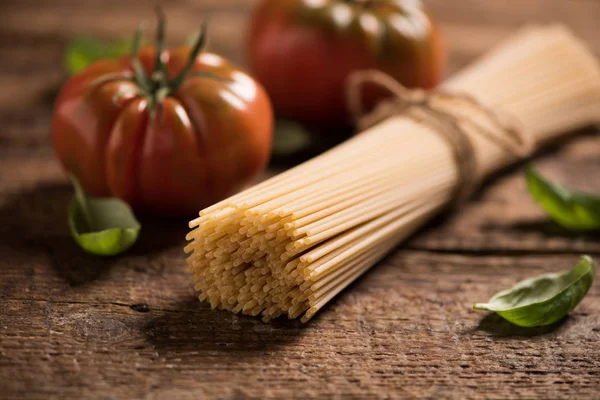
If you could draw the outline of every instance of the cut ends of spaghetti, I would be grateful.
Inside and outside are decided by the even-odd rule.
[[[261,315],[265,321],[282,315],[307,321],[330,300],[385,255],[405,237],[410,234],[446,202],[455,178],[450,159],[435,160],[436,156],[447,152],[442,141],[432,134],[428,143],[440,151],[416,161],[412,151],[362,152],[365,146],[382,145],[386,135],[385,131],[370,134],[362,135],[311,161],[206,210],[190,224],[194,229],[188,236],[188,268],[194,275],[201,300],[209,302],[213,308],[221,308],[254,316]],[[395,147],[406,143],[402,136],[386,134]],[[422,140],[409,140],[415,151]],[[422,129],[417,124],[407,121],[417,129]],[[430,172],[422,175],[422,169]]]

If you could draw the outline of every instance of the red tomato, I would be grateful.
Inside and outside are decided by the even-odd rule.
[[[166,215],[193,216],[201,209],[238,191],[264,169],[270,155],[273,119],[271,104],[263,88],[249,76],[219,56],[211,53],[199,53],[200,41],[195,51],[185,46],[161,52],[160,62],[156,60],[157,49],[153,47],[144,48],[137,58],[141,67],[136,74],[131,57],[99,61],[77,75],[63,87],[57,100],[52,126],[52,135],[55,151],[67,171],[76,176],[88,193],[95,196],[114,196],[122,198],[136,209]]]
[[[431,88],[441,80],[446,58],[441,36],[434,22],[424,9],[419,0],[263,0],[259,5],[252,24],[249,42],[249,60],[253,74],[266,88],[277,112],[280,116],[316,126],[342,126],[349,122],[346,109],[344,84],[349,74],[353,71],[364,69],[379,69],[389,74],[406,86]]]

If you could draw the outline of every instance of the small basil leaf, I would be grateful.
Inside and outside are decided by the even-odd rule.
[[[574,191],[545,179],[531,166],[527,170],[526,177],[527,183],[530,193],[534,198],[544,209],[554,221],[568,229],[576,231],[590,231],[600,229],[600,197]]]
[[[91,254],[103,256],[111,256],[119,254],[130,248],[136,241],[142,226],[136,219],[130,207],[123,201],[113,198],[92,198],[87,196],[76,179],[72,178],[75,191],[75,197],[69,208],[69,224],[72,236],[82,249]]]
[[[129,41],[122,40],[114,43],[107,43],[91,37],[76,37],[69,43],[65,52],[64,62],[67,72],[71,75],[78,73],[92,63],[98,60],[108,58],[116,58],[129,53],[131,45]]]
[[[288,120],[279,119],[275,122],[273,148],[273,156],[278,157],[284,157],[292,155],[310,147],[312,143],[311,133],[299,124]]]
[[[589,256],[583,256],[579,262],[572,270],[561,273],[546,274],[520,282],[510,289],[498,293],[485,304],[475,304],[474,308],[478,310],[484,310],[496,312],[505,319],[519,326],[530,327],[549,325],[561,319],[577,306],[588,292],[593,282],[595,271],[594,262]]]

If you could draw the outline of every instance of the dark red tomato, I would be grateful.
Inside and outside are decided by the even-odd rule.
[[[273,119],[271,104],[263,88],[249,76],[219,56],[211,53],[200,53],[201,40],[194,49],[186,46],[161,52],[161,58],[156,60],[156,47],[145,48],[139,54],[137,71],[131,57],[97,62],[70,80],[62,89],[57,100],[52,127],[52,136],[55,150],[66,171],[76,176],[88,193],[95,196],[114,196],[124,199],[136,209],[166,215],[193,216],[201,209],[238,191],[264,169],[270,155]]]
[[[419,0],[263,0],[259,5],[252,24],[249,42],[249,60],[253,74],[267,89],[276,111],[280,116],[317,126],[341,126],[348,122],[344,92],[345,81],[352,71],[364,69],[379,69],[389,74],[406,86],[428,88],[435,86],[441,79],[445,65],[446,55],[441,36],[434,22]]]

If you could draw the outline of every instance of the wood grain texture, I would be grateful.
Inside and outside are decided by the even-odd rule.
[[[255,319],[213,310],[197,301],[184,268],[183,247],[187,221],[169,221],[141,218],[144,228],[139,242],[124,256],[113,259],[95,259],[76,248],[67,230],[66,208],[73,195],[50,149],[48,134],[54,94],[65,76],[61,66],[63,49],[73,35],[83,33],[114,39],[128,34],[141,19],[152,20],[152,11],[144,1],[4,0],[0,3],[0,174],[0,398],[196,399],[201,398],[458,398],[597,398],[600,386],[600,289],[597,284],[571,316],[552,326],[538,329],[519,329],[495,316],[470,309],[472,305],[530,275],[570,268],[584,252],[600,258],[600,235],[574,235],[551,223],[527,195],[521,165],[499,176],[458,212],[446,212],[346,290],[306,327],[296,321],[278,320],[266,325]],[[559,21],[569,24],[600,55],[599,31],[600,2],[589,0],[463,0],[459,1],[431,0],[427,2],[441,21],[452,52],[451,71],[467,63],[523,23]],[[172,22],[169,31],[171,42],[182,41],[203,15],[212,17],[212,48],[243,64],[243,34],[254,0],[174,0],[163,3]],[[600,137],[591,129],[565,145],[547,150],[536,163],[546,175],[582,189],[600,190]]]

